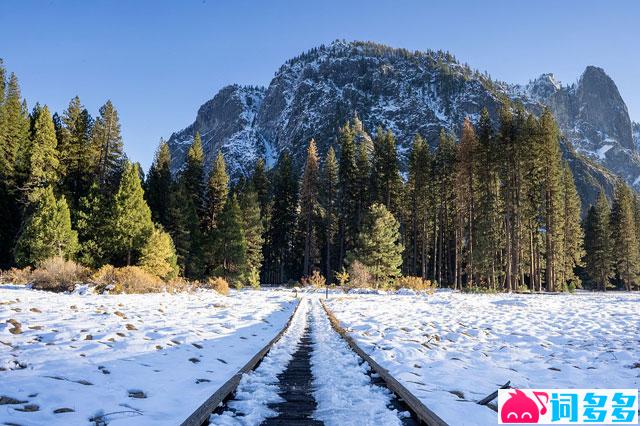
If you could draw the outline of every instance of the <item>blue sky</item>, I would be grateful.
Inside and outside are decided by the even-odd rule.
[[[119,110],[126,150],[130,157],[148,167],[160,137],[165,137],[193,122],[198,107],[224,86],[231,83],[267,85],[278,67],[287,59],[314,46],[337,39],[369,40],[413,50],[428,49],[450,50],[458,59],[503,81],[525,83],[543,72],[552,72],[565,84],[575,82],[588,64],[600,66],[613,78],[629,108],[633,120],[640,121],[640,58],[638,47],[640,40],[640,1],[550,1],[546,0],[478,1],[312,1],[119,1],[3,0],[0,5],[0,56],[9,70],[16,72],[30,107],[37,101],[49,105],[53,110],[62,111],[71,97],[78,95],[94,116],[101,104],[110,98]]]

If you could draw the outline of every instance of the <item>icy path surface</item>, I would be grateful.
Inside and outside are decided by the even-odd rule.
[[[215,425],[257,425],[267,418],[279,415],[267,405],[280,402],[282,398],[278,395],[279,389],[277,375],[283,372],[289,363],[307,326],[307,314],[309,307],[309,299],[303,299],[288,329],[283,335],[272,347],[268,353],[263,359],[257,369],[243,376],[236,390],[234,399],[227,404],[230,409],[219,415],[215,414],[210,416],[210,424]]]
[[[362,348],[440,417],[452,425],[496,424],[498,418],[494,412],[473,402],[489,394],[508,381],[517,388],[639,388],[640,379],[640,295],[617,293],[600,294],[584,293],[561,295],[485,295],[438,292],[432,295],[415,296],[367,295],[333,296],[328,305]]]
[[[322,421],[328,426],[369,425],[402,425],[397,410],[389,408],[390,402],[394,395],[386,389],[372,384],[368,374],[370,367],[351,350],[347,344],[333,329],[318,299],[314,297],[311,311],[312,319],[312,335],[314,346],[311,359],[313,376],[314,394],[317,406],[314,418]]]
[[[229,298],[210,291],[188,294],[96,295],[58,294],[0,285],[0,395],[18,400],[20,404],[0,405],[0,422],[33,425],[89,425],[89,419],[101,415],[113,425],[179,424],[236,372],[284,327],[297,303],[289,292],[263,291],[232,292]]]

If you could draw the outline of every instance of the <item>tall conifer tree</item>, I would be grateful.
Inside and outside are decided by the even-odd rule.
[[[388,209],[383,204],[374,203],[370,208],[363,224],[363,228],[359,234],[354,249],[348,256],[351,262],[356,260],[365,265],[375,280],[377,286],[384,286],[390,283],[400,275],[400,267],[402,263],[402,253],[404,248],[400,243],[399,223]]]
[[[271,218],[269,226],[268,237],[269,248],[267,252],[268,267],[266,277],[267,281],[271,283],[282,283],[293,277],[298,269],[297,255],[294,251],[294,235],[292,231],[296,225],[296,207],[298,203],[298,180],[293,170],[293,165],[289,155],[286,151],[281,154],[273,177],[273,202]]]
[[[111,234],[111,254],[116,263],[131,265],[136,263],[143,248],[154,229],[149,208],[144,198],[144,192],[140,180],[139,165],[126,162],[118,191],[114,196],[113,213],[109,229]]]
[[[628,186],[621,182],[619,182],[616,187],[611,216],[611,226],[613,241],[613,262],[615,267],[617,279],[622,285],[625,290],[631,291],[634,285],[637,285],[640,268],[640,256],[635,228],[635,224],[633,210],[633,196]]]
[[[319,159],[315,141],[312,139],[309,143],[306,160],[302,177],[299,200],[300,210],[300,223],[304,237],[303,254],[303,268],[302,272],[303,276],[308,276],[311,272],[313,267],[318,267],[320,258],[318,228],[322,212],[319,200],[319,181],[320,177],[319,168]]]
[[[339,220],[338,243],[338,263],[343,264],[345,253],[353,247],[357,233],[357,202],[359,189],[357,183],[356,147],[354,141],[354,135],[349,123],[347,123],[338,131],[338,142],[340,149],[338,185],[339,189],[338,216]]]
[[[98,153],[97,170],[96,169],[98,181],[103,188],[109,192],[115,191],[121,173],[125,162],[125,157],[118,113],[109,99],[99,110],[99,114],[95,121],[92,131],[91,139],[92,149]]]
[[[170,168],[171,162],[171,157],[168,145],[164,140],[161,140],[148,174],[146,185],[145,195],[152,214],[152,218],[166,229],[169,224],[170,195],[172,187],[172,176]]]
[[[60,172],[63,177],[63,192],[66,194],[72,208],[72,223],[76,223],[74,211],[78,208],[79,200],[88,193],[91,184],[94,180],[98,159],[98,154],[91,142],[91,136],[93,124],[93,119],[85,107],[81,104],[80,99],[76,96],[71,101],[61,117],[58,132],[58,148],[60,163]]]
[[[610,280],[613,276],[612,257],[612,246],[610,226],[611,215],[609,204],[603,190],[601,190],[597,199],[596,204],[590,207],[585,222],[585,246],[586,252],[585,263],[585,267],[590,279],[599,290],[606,291]]]
[[[328,282],[332,281],[334,274],[334,270],[341,266],[337,264],[335,249],[335,240],[338,230],[338,174],[339,176],[337,159],[333,147],[329,147],[323,166],[322,173],[321,198],[324,212],[323,229],[323,254],[325,275]]]
[[[20,266],[35,265],[49,258],[56,256],[62,256],[68,259],[74,256],[77,249],[77,234],[71,227],[70,213],[65,198],[56,199],[52,186],[48,186],[39,190],[39,198],[33,202],[32,213],[27,217],[21,234],[16,245],[16,261]]]

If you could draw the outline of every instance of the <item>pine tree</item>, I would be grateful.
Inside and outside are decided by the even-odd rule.
[[[0,221],[0,269],[12,266],[14,247],[22,219],[21,194],[19,189],[24,185],[25,177],[19,175],[16,165],[20,152],[26,152],[29,145],[29,118],[26,112],[26,106],[22,102],[17,77],[12,73],[5,88],[5,69],[0,65],[0,133],[0,209],[3,213],[3,217]]]
[[[27,113],[25,104],[23,103],[17,77],[12,73],[8,81],[6,99],[3,105],[3,130],[4,136],[0,146],[2,150],[0,153],[0,172],[3,178],[8,180],[11,185],[17,186],[22,183],[17,181],[17,177],[15,167],[19,159],[20,152],[25,152],[29,144],[29,118]]]
[[[266,251],[267,257],[266,280],[271,283],[282,283],[293,277],[298,269],[296,255],[294,251],[294,236],[292,231],[296,225],[296,207],[298,203],[298,180],[294,173],[291,158],[285,150],[281,155],[276,166],[273,178],[273,203],[267,241],[270,247]]]
[[[247,262],[247,266],[246,279],[251,286],[255,287],[259,286],[259,275],[262,265],[263,260],[264,230],[261,218],[260,207],[258,195],[252,185],[248,185],[240,194],[239,199],[240,208],[242,213],[242,225],[247,246],[246,252]]]
[[[356,185],[359,189],[357,193],[357,229],[359,230],[362,224],[365,215],[371,202],[370,185],[371,177],[373,146],[373,142],[370,136],[364,131],[362,123],[357,116],[354,119],[352,127],[356,144],[356,168],[357,170]]]
[[[436,214],[434,238],[434,275],[439,283],[456,283],[455,269],[450,260],[455,258],[451,252],[453,236],[455,216],[455,188],[454,181],[456,165],[456,147],[454,137],[441,129],[438,145],[434,156],[433,165],[435,196],[435,210]]]
[[[402,180],[400,176],[396,148],[396,141],[392,132],[378,128],[374,139],[372,160],[371,186],[372,200],[383,204],[392,212],[397,215],[400,211],[400,202],[402,195]]]
[[[72,223],[75,223],[74,212],[78,208],[79,200],[87,194],[93,181],[99,155],[91,144],[91,135],[93,124],[93,120],[86,108],[81,104],[80,99],[76,96],[70,102],[57,127],[58,151],[60,162],[60,172],[63,177],[63,192],[66,194],[72,208]]]
[[[562,274],[561,283],[570,288],[579,288],[581,283],[580,279],[575,275],[575,268],[582,265],[581,261],[584,255],[584,236],[583,229],[580,222],[581,218],[581,201],[576,188],[573,176],[568,164],[566,162],[563,167],[562,183],[563,187],[563,203],[564,207],[563,214],[563,231]]]
[[[141,250],[141,255],[139,265],[145,270],[151,274],[158,276],[164,279],[171,279],[177,277],[179,270],[177,264],[177,258],[174,245],[170,235],[158,227],[155,227]]]
[[[358,175],[355,154],[354,134],[348,122],[343,127],[339,129],[338,140],[340,151],[338,183],[339,192],[338,199],[338,218],[339,222],[338,241],[338,264],[343,265],[345,253],[350,250],[354,245],[358,230],[357,203],[359,190],[357,177]]]
[[[634,285],[637,285],[640,268],[640,256],[635,228],[635,224],[633,210],[633,201],[631,191],[624,183],[619,182],[616,187],[611,216],[611,226],[613,241],[613,262],[618,280],[623,286],[625,290],[631,291]]]
[[[228,198],[219,217],[219,226],[216,230],[217,237],[216,242],[218,248],[217,252],[221,261],[220,270],[221,274],[228,280],[236,280],[246,273],[247,269],[247,243],[242,225],[243,220],[237,197],[234,195]]]
[[[114,197],[113,214],[110,225],[112,257],[116,263],[135,264],[143,248],[154,229],[149,208],[144,198],[144,192],[141,185],[139,170],[139,166],[126,162],[118,190]]]
[[[319,266],[320,255],[318,231],[321,214],[321,206],[319,202],[319,181],[320,177],[319,168],[319,159],[315,142],[312,138],[307,149],[307,156],[302,177],[299,200],[300,210],[300,222],[304,238],[303,251],[303,276],[309,276],[313,268]]]
[[[260,205],[261,216],[263,217],[268,213],[269,195],[269,180],[267,176],[265,163],[263,159],[259,159],[256,164],[253,174],[251,178],[252,185],[257,194]]]
[[[170,168],[171,158],[169,148],[167,143],[161,140],[155,155],[154,161],[151,166],[147,178],[145,192],[148,204],[151,210],[153,220],[161,225],[166,229],[169,224],[170,195],[172,186],[172,176]]]
[[[499,261],[497,254],[502,241],[501,223],[500,216],[502,209],[500,198],[500,188],[497,165],[497,154],[498,150],[488,110],[483,108],[478,126],[478,142],[479,158],[477,171],[478,181],[478,211],[483,213],[478,215],[476,222],[476,232],[474,252],[474,265],[480,276],[480,280],[485,282],[490,287],[496,289],[499,276]]]
[[[612,246],[610,225],[611,215],[609,204],[603,190],[601,190],[598,197],[595,205],[590,207],[585,222],[585,247],[586,251],[585,264],[586,270],[590,279],[599,290],[606,291],[610,280],[613,276],[612,255]]]
[[[333,147],[329,147],[324,163],[322,171],[321,200],[324,212],[323,223],[323,253],[325,277],[330,283],[334,275],[333,271],[339,266],[336,260],[336,255],[333,249],[338,229],[338,174],[339,176],[337,159]]]
[[[458,148],[455,183],[456,193],[456,209],[457,233],[456,244],[457,276],[461,285],[462,263],[466,262],[466,286],[473,285],[474,281],[473,254],[473,237],[475,232],[476,200],[476,194],[477,180],[476,171],[478,167],[476,158],[478,149],[476,134],[470,119],[464,120],[461,138]]]
[[[167,229],[173,240],[176,250],[178,264],[184,276],[188,278],[197,279],[202,278],[204,273],[203,256],[203,237],[197,208],[194,202],[194,198],[187,187],[185,176],[184,174],[181,179],[173,185],[170,195],[168,216],[170,221]]]
[[[29,164],[29,173],[26,184],[28,200],[33,201],[41,195],[42,189],[49,187],[55,187],[59,179],[59,164],[58,153],[56,149],[57,143],[53,122],[47,106],[44,106],[35,118],[33,133],[33,138],[31,144]]]
[[[125,158],[118,114],[110,99],[99,110],[99,115],[96,119],[92,130],[91,139],[92,149],[98,153],[97,172],[98,181],[103,188],[110,191],[117,187],[117,183],[123,168],[125,162]]]
[[[428,145],[420,135],[416,135],[413,141],[409,162],[408,180],[406,193],[409,212],[408,227],[410,231],[410,250],[406,250],[405,254],[409,259],[409,270],[411,275],[418,275],[427,279],[427,274],[431,229],[431,213],[432,207],[431,198],[433,191],[431,178],[432,160]]]
[[[191,198],[204,229],[206,213],[204,199],[206,191],[204,169],[204,154],[200,134],[196,133],[193,141],[188,150],[183,173],[181,178],[184,184],[186,192]]]
[[[382,204],[374,203],[370,208],[364,222],[363,227],[358,236],[354,250],[348,255],[350,262],[357,260],[366,266],[374,279],[377,287],[387,285],[400,275],[400,267],[402,263],[402,253],[404,248],[399,242],[400,235],[398,222],[390,211]]]
[[[206,229],[210,231],[217,229],[219,216],[224,208],[227,201],[229,190],[229,177],[226,171],[226,164],[223,156],[220,151],[217,156],[209,178],[207,190],[207,204]]]
[[[94,268],[98,268],[108,261],[108,230],[109,220],[112,214],[111,208],[100,188],[97,182],[94,182],[89,189],[87,194],[79,200],[79,206],[76,215],[76,225],[78,233],[79,245],[78,260],[85,265]]]
[[[525,125],[524,138],[520,142],[523,146],[523,150],[525,158],[521,192],[524,196],[521,214],[525,229],[528,255],[527,259],[529,286],[532,291],[542,291],[542,257],[543,235],[540,229],[544,229],[544,214],[545,208],[544,204],[545,162],[544,151],[539,122],[533,115],[528,115]]]
[[[561,157],[559,143],[559,132],[556,122],[549,110],[545,109],[540,120],[544,166],[543,174],[544,178],[544,218],[546,261],[546,283],[548,291],[558,291],[559,273],[561,269],[561,248],[563,244],[563,227],[564,221],[562,217],[563,210]]]
[[[22,232],[16,244],[16,261],[20,266],[33,265],[55,256],[62,256],[68,259],[74,256],[77,249],[77,234],[71,227],[70,212],[66,201],[63,197],[56,199],[52,187],[48,186],[40,191],[40,195],[34,203],[32,212],[26,219]]]

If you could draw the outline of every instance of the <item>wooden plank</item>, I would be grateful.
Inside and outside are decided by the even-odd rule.
[[[477,402],[477,404],[482,405],[486,405],[495,399],[498,395],[498,390],[497,390],[486,397],[481,400]],[[507,382],[498,389],[509,389],[511,388],[510,383],[510,381]]]
[[[414,413],[420,421],[430,426],[448,426],[448,424],[427,407],[405,387],[392,376],[390,375],[388,371],[374,360],[357,345],[352,337],[341,327],[339,322],[331,310],[321,301],[323,307],[329,318],[331,324],[341,337],[346,340],[352,350],[370,365],[373,370],[383,379],[388,388],[401,398]]]
[[[254,369],[269,351],[275,342],[279,340],[289,327],[300,306],[300,300],[294,310],[294,311],[281,331],[255,355],[233,376],[226,382],[212,395],[191,414],[186,420],[181,423],[181,426],[201,426],[208,418],[211,414],[237,387],[243,375]]]

